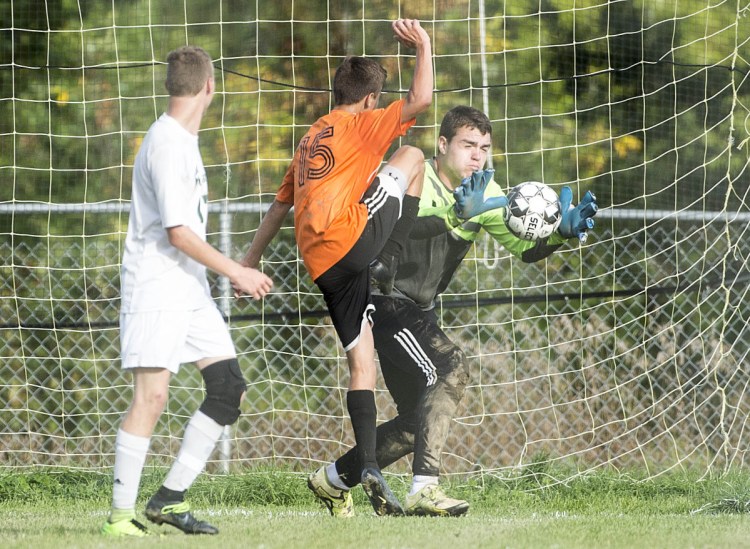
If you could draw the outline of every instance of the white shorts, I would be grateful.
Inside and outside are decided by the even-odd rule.
[[[121,362],[123,368],[152,367],[164,368],[174,373],[178,372],[181,364],[197,361],[204,358],[225,357],[234,357],[237,353],[225,322],[216,306],[212,303],[200,309],[182,312],[166,311],[157,311],[130,313],[121,313],[120,322]]]

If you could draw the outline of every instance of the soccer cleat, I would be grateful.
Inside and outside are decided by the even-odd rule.
[[[405,502],[405,511],[407,515],[416,516],[460,516],[466,513],[470,507],[467,501],[455,499],[448,497],[436,483],[423,488],[413,495],[407,495]]]
[[[134,519],[119,520],[121,521],[112,522],[106,521],[100,532],[108,537],[144,537],[150,535],[150,533],[144,525]]]
[[[165,523],[173,526],[186,534],[205,534],[212,535],[220,533],[217,528],[203,521],[196,520],[190,511],[190,505],[186,502],[172,502],[160,501],[154,496],[149,501],[146,507],[145,514],[148,519],[155,524],[160,525]]]
[[[332,516],[340,518],[348,518],[354,516],[353,502],[351,494],[349,490],[344,490],[334,487],[330,482],[326,474],[325,467],[321,467],[313,473],[309,475],[307,483],[309,488],[313,493],[326,507]]]
[[[380,471],[371,467],[365,467],[362,472],[361,480],[362,486],[366,493],[377,515],[382,516],[387,515],[400,516],[404,515],[404,511],[400,503],[387,484]]]
[[[370,265],[370,275],[372,283],[384,295],[388,295],[392,294],[395,277],[395,273],[392,269],[390,263],[385,261],[381,258],[376,258]]]

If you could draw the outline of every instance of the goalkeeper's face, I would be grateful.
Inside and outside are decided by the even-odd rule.
[[[491,147],[491,137],[490,133],[482,134],[478,129],[465,126],[458,129],[453,138],[449,141],[443,136],[439,137],[438,156],[439,169],[444,172],[452,183],[454,188],[465,178],[484,167]]]

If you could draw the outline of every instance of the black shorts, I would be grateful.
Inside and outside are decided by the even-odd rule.
[[[415,409],[425,388],[435,383],[439,376],[443,376],[450,367],[457,348],[439,326],[434,310],[423,311],[411,300],[375,295],[373,299],[376,309],[374,316],[373,335],[383,377],[387,387],[397,406],[399,414],[407,414]]]
[[[314,281],[322,292],[334,326],[345,351],[349,351],[358,343],[364,322],[371,322],[371,316],[374,309],[371,296],[369,266],[378,255],[388,239],[400,215],[401,202],[399,197],[389,194],[380,183],[380,177],[376,177],[361,200],[368,206],[368,221],[359,239],[345,256]]]

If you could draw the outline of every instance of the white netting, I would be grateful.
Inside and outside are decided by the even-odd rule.
[[[433,152],[441,115],[456,104],[471,104],[487,112],[494,124],[493,166],[509,186],[526,179],[573,187],[576,197],[592,188],[602,208],[587,244],[563,249],[540,265],[524,265],[483,239],[470,254],[441,302],[440,315],[445,330],[470,356],[472,381],[452,429],[444,461],[446,471],[500,470],[530,462],[565,462],[584,472],[601,466],[636,467],[655,475],[678,466],[710,470],[745,465],[748,394],[748,207],[749,69],[750,21],[748,2],[546,1],[292,2],[143,1],[102,3],[48,0],[45,4],[6,2],[0,9],[0,449],[3,466],[109,467],[112,460],[114,434],[130,397],[129,378],[120,372],[118,353],[119,264],[126,227],[132,162],[144,133],[165,107],[163,59],[170,50],[187,42],[205,47],[217,62],[217,93],[200,135],[211,195],[210,242],[237,258],[243,254],[306,126],[330,108],[329,89],[334,69],[346,54],[365,54],[379,59],[390,71],[385,102],[407,90],[414,60],[393,41],[389,22],[397,16],[418,17],[434,39],[436,91],[433,107],[403,141]],[[352,443],[345,413],[346,364],[321,299],[299,260],[289,225],[270,246],[263,267],[275,280],[276,292],[261,305],[232,299],[226,281],[212,278],[216,298],[227,317],[250,385],[242,417],[211,463],[303,465],[332,458]],[[186,420],[202,399],[200,376],[188,365],[174,379],[171,401],[151,447],[161,457],[174,454]],[[386,391],[377,392],[381,421],[395,413]]]

